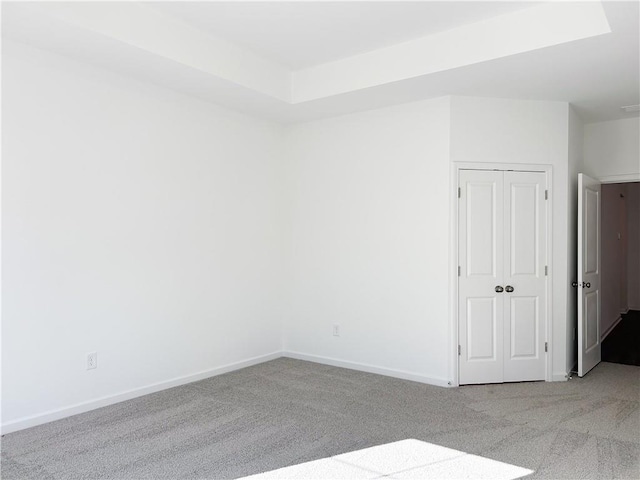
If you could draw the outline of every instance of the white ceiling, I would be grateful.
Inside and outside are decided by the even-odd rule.
[[[216,37],[231,41],[271,60],[295,70],[367,52],[515,11],[531,7],[535,2],[422,1],[374,2],[155,2],[153,7],[188,23]]]
[[[586,123],[639,115],[621,112],[620,106],[640,103],[640,2],[582,2],[475,2],[93,2],[2,3],[2,36],[170,88],[247,113],[285,123],[308,120],[444,95],[469,95],[571,102]]]

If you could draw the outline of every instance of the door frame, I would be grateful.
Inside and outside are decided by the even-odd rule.
[[[450,272],[449,276],[450,306],[450,338],[449,385],[459,387],[459,360],[458,349],[459,341],[458,294],[459,237],[458,226],[459,219],[458,202],[458,182],[460,170],[482,170],[519,171],[545,173],[549,197],[547,201],[547,213],[546,217],[547,225],[547,262],[548,270],[546,292],[547,296],[545,326],[548,351],[545,357],[545,381],[552,381],[553,349],[552,311],[553,301],[552,295],[553,289],[553,220],[553,199],[552,165],[545,164],[490,163],[474,162],[452,162],[450,172]]]
[[[608,184],[616,184],[635,183],[640,182],[640,173],[633,173],[629,174],[609,175],[602,176],[588,175],[598,181],[603,185]],[[579,369],[578,366],[578,354],[577,335],[578,325],[577,310],[576,313],[576,322],[575,327],[576,333],[576,344],[573,345],[576,350],[576,354],[575,361],[570,372],[577,374]],[[577,282],[577,270],[571,278],[573,281]],[[575,254],[577,260],[577,243],[576,246],[576,250]],[[574,294],[577,296],[577,292],[573,291]],[[578,265],[576,260],[577,267],[580,268],[580,265]],[[601,334],[601,341],[605,340],[603,339]],[[581,173],[587,173],[583,172],[578,172]],[[606,333],[608,334],[611,330]]]

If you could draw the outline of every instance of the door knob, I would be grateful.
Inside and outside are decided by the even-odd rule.
[[[590,286],[592,285],[588,282],[583,282],[583,287],[588,288],[592,287]]]
[[[508,287],[507,285],[505,289],[506,291],[506,292],[510,293],[514,291],[514,288],[512,286],[508,285]]]
[[[501,286],[496,286],[495,288],[495,292],[500,293],[502,293],[504,290],[505,289]]]
[[[579,286],[578,282],[574,282],[576,281],[572,282],[571,286],[575,288],[577,288]]]

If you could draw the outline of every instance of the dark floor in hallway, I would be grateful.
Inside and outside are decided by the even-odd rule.
[[[622,316],[622,320],[605,339],[602,344],[602,361],[630,365],[640,366],[640,311],[633,310]]]

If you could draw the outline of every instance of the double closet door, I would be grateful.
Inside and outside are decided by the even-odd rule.
[[[545,380],[547,290],[547,241],[546,174],[542,172],[527,172],[484,170],[459,170],[459,278],[458,294],[459,336],[459,384],[469,384]]]

